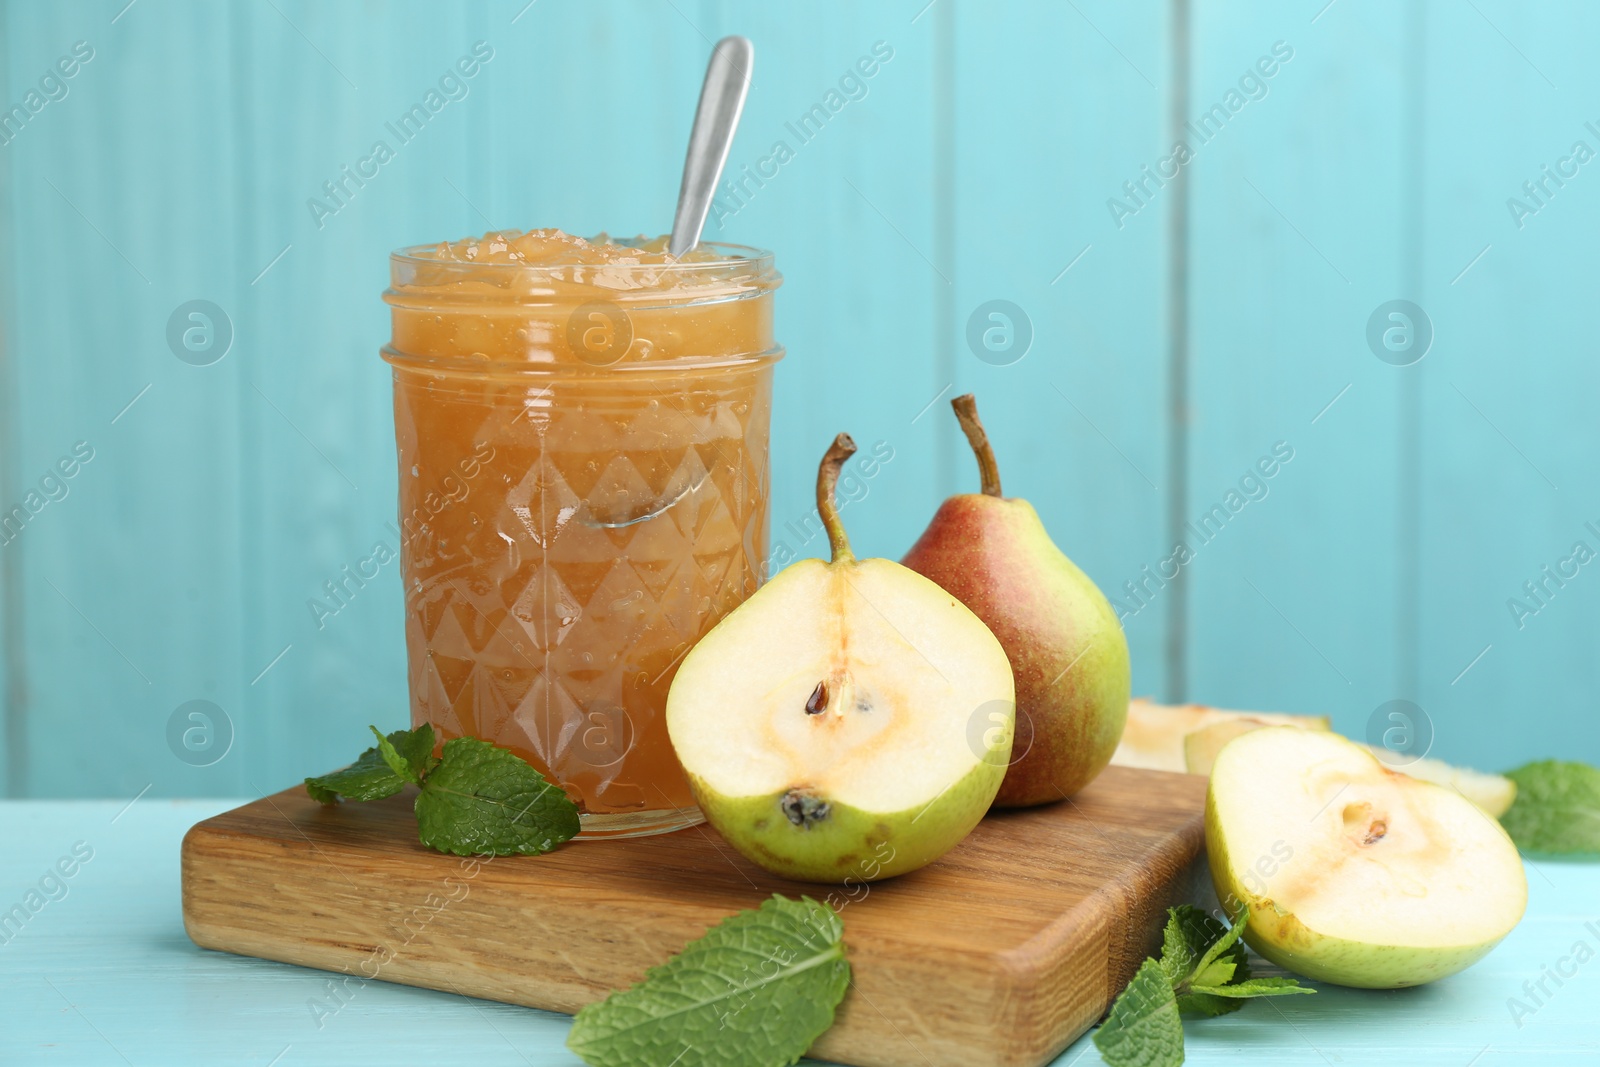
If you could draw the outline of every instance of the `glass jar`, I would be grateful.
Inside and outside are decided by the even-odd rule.
[[[463,262],[434,245],[400,250],[391,256],[391,342],[382,353],[393,368],[409,683],[413,726],[428,722],[443,739],[469,735],[509,748],[557,783],[580,805],[584,836],[627,836],[672,830],[701,820],[664,725],[666,695],[678,664],[697,639],[755,590],[763,572],[768,537],[769,431],[773,366],[784,352],[772,339],[773,296],[781,281],[769,252],[703,243],[705,260],[636,264]]]

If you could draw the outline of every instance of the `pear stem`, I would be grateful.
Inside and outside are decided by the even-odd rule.
[[[1000,476],[996,458],[978,414],[974,394],[964,394],[953,399],[951,403],[960,424],[976,457],[979,469],[982,494],[995,497],[1002,497]]]
[[[843,465],[858,449],[849,434],[840,433],[831,444],[819,467],[816,492],[818,513],[828,534],[833,563],[846,562],[855,560],[835,499],[835,490]]]

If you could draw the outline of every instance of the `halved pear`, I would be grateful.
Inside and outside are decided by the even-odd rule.
[[[817,882],[869,881],[918,869],[955,846],[978,823],[1001,785],[1011,751],[1015,712],[1013,674],[1000,643],[979,618],[934,582],[890,560],[854,558],[834,503],[834,487],[842,464],[856,449],[849,436],[840,434],[823,460],[818,479],[818,510],[830,538],[833,561],[803,560],[785,569],[710,631],[683,660],[669,691],[666,716],[670,738],[707,820],[749,859],[784,877]]]
[[[1356,987],[1391,988],[1423,984],[1462,970],[1490,951],[1521,919],[1528,895],[1519,853],[1498,823],[1454,791],[1389,770],[1363,747],[1332,733],[1285,727],[1253,729],[1225,745],[1212,768],[1206,809],[1206,838],[1214,887],[1226,910],[1251,907],[1244,939],[1264,957],[1306,977]]]

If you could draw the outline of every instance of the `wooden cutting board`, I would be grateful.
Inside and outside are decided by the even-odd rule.
[[[324,809],[296,787],[199,823],[186,834],[182,850],[183,913],[188,934],[199,946],[568,1013],[632,983],[725,916],[777,894],[828,899],[841,911],[853,980],[833,1027],[818,1040],[810,1055],[864,1067],[1032,1067],[1046,1063],[1097,1020],[1143,959],[1157,950],[1166,907],[1190,898],[1203,845],[1204,777],[1111,767],[1072,801],[1040,809],[991,814],[958,848],[928,868],[883,883],[834,888],[778,879],[743,859],[708,826],[647,838],[571,843],[546,856],[473,860],[438,854],[417,843],[410,796]]]

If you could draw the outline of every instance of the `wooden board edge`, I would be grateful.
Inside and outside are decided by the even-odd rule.
[[[1169,859],[1153,883],[1147,879],[1136,891],[1129,876],[1114,884],[1120,899],[1119,913],[1097,916],[1096,936],[1103,935],[1105,967],[1098,977],[1094,993],[1080,1002],[1089,1006],[1076,1011],[1063,1011],[1038,1001],[1059,992],[1059,977],[1071,963],[1069,936],[1075,936],[1081,949],[1083,931],[1072,914],[1064,915],[1028,943],[996,957],[1008,975],[1008,984],[1016,991],[1014,1016],[999,1023],[996,1031],[1010,1041],[1027,1036],[1002,1063],[1009,1067],[1044,1067],[1104,1017],[1115,997],[1122,991],[1146,958],[1159,955],[1168,908],[1197,899],[1200,874],[1206,869],[1203,818],[1196,818],[1191,825],[1169,835],[1161,850]],[[1037,1031],[1038,1020],[1044,1020],[1044,1030]]]

